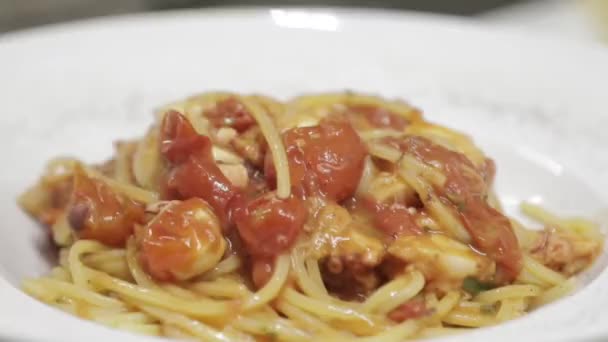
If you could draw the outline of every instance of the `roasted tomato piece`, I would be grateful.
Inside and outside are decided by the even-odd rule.
[[[165,183],[163,187],[163,198],[168,199],[187,199],[195,197],[202,198],[211,205],[222,224],[226,226],[230,224],[230,202],[238,192],[236,188],[222,172],[216,164],[212,154],[212,143],[208,137],[198,135],[185,117],[178,112],[172,111],[166,114],[161,126],[161,152],[169,163],[169,169],[165,178]]]
[[[450,150],[425,138],[417,136],[410,136],[403,139],[388,138],[385,143],[399,148],[404,152],[433,167],[439,166],[446,178],[445,184],[437,190],[438,194],[443,197],[446,203],[451,203],[455,210],[460,216],[473,241],[474,245],[493,259],[500,267],[497,272],[497,282],[509,282],[516,278],[522,267],[522,253],[510,222],[505,216],[490,206],[486,199],[487,193],[495,171],[493,162],[487,161],[483,171],[477,170],[473,164],[464,154]]]
[[[432,311],[426,308],[425,302],[421,299],[416,298],[408,301],[390,312],[387,317],[396,322],[402,322],[406,320],[419,318],[429,314]]]
[[[213,268],[221,259],[226,248],[226,243],[219,222],[212,209],[206,202],[198,198],[192,198],[182,202],[174,201],[165,206],[146,226],[137,228],[137,239],[139,258],[145,270],[155,279],[162,281],[186,280],[201,274]]]
[[[267,257],[277,255],[286,250],[294,243],[307,217],[307,210],[303,200],[293,195],[286,199],[281,199],[277,197],[275,193],[268,193],[253,200],[235,211],[235,219],[240,236],[250,254],[257,256],[263,256]]]
[[[244,104],[233,97],[227,99],[219,101],[214,108],[204,113],[205,115],[215,127],[229,127],[233,128],[238,132],[243,132],[253,126],[256,122]]]
[[[291,182],[297,193],[308,195],[320,195],[332,200],[341,201],[353,195],[356,189],[363,170],[364,159],[367,154],[365,146],[356,132],[346,120],[339,118],[325,118],[316,126],[290,129],[283,134],[289,163]],[[276,175],[268,153],[265,168],[265,172],[270,183],[274,183]]]
[[[68,221],[76,236],[81,239],[93,239],[110,246],[123,246],[129,236],[133,233],[134,225],[143,222],[144,216],[144,211],[142,206],[124,196],[113,191],[111,187],[100,180],[91,178],[78,166],[74,171],[73,190],[71,199],[66,209]]]

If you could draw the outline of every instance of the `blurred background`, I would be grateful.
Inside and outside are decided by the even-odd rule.
[[[160,11],[183,8],[199,8],[223,6],[271,6],[275,7],[298,6],[326,6],[339,7],[343,6],[418,11],[465,16],[494,25],[513,27],[520,30],[527,30],[579,40],[590,40],[608,42],[608,0],[286,0],[282,1],[262,0],[0,0],[0,33],[47,24],[99,16],[150,11]]]

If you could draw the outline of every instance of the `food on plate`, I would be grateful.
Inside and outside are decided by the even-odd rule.
[[[141,139],[117,142],[115,157],[101,164],[87,165],[71,157],[52,160],[39,181],[19,198],[20,206],[43,224],[60,252],[58,264],[49,275],[24,281],[23,290],[42,301],[83,318],[114,327],[147,334],[214,341],[327,340],[374,337],[379,341],[398,341],[464,331],[513,319],[568,293],[574,285],[576,275],[590,266],[603,248],[603,236],[594,224],[582,219],[559,218],[537,207],[525,203],[522,209],[544,227],[535,231],[504,215],[492,188],[497,166],[466,135],[424,120],[420,111],[406,103],[350,93],[303,96],[283,103],[265,96],[224,93],[207,93],[168,105],[157,112],[153,124]]]

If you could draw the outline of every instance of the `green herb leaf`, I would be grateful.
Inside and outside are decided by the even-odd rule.
[[[495,286],[493,284],[489,283],[485,283],[471,277],[468,277],[463,280],[463,282],[462,286],[464,290],[474,296],[483,291],[489,290],[494,288]]]
[[[497,310],[497,307],[493,304],[484,304],[486,305],[482,305],[480,308],[481,313],[485,315],[492,315],[496,314]]]

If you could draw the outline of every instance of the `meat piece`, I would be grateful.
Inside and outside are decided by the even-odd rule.
[[[182,114],[172,111],[166,114],[161,125],[161,153],[170,164],[164,185],[163,194],[163,199],[188,199],[194,197],[202,198],[211,205],[223,226],[227,227],[231,225],[231,201],[239,191],[222,172],[213,159],[212,150],[212,143],[208,137],[197,134],[192,126]]]
[[[253,127],[236,137],[230,142],[235,151],[242,157],[260,169],[264,164],[264,155],[266,151],[266,147],[264,139],[259,128],[257,127]]]
[[[308,225],[314,228],[311,238],[311,242],[315,247],[313,252],[316,258],[320,259],[330,257],[348,263],[358,263],[367,267],[374,267],[380,263],[385,253],[385,248],[380,234],[371,227],[367,227],[363,224],[356,222],[345,208],[339,205],[328,203],[319,211],[315,219]]]
[[[448,149],[420,136],[409,136],[403,139],[386,138],[385,143],[400,150],[406,154],[434,168],[440,169],[446,178],[442,186],[434,185],[441,201],[452,206],[454,212],[459,216],[470,235],[475,246],[488,255],[498,263],[499,267],[496,277],[498,282],[503,283],[509,282],[516,278],[522,267],[522,254],[516,237],[510,222],[507,218],[488,204],[487,199],[488,185],[485,180],[491,178],[492,166],[488,166],[482,174],[465,155]]]
[[[227,127],[234,128],[237,132],[242,132],[248,129],[256,123],[255,119],[252,116],[247,108],[237,99],[233,97],[228,98],[217,102],[215,107],[205,112],[204,114],[215,127]]]
[[[464,278],[471,276],[481,279],[489,279],[494,273],[495,269],[494,262],[488,258],[475,252],[468,246],[440,234],[426,234],[428,235],[412,236],[403,235],[399,237],[388,247],[388,251],[391,255],[420,270],[428,281],[450,284],[460,284]]]
[[[570,276],[575,274],[589,266],[601,251],[602,246],[601,241],[584,238],[574,233],[553,228],[546,228],[540,235],[536,244],[531,250],[531,255],[546,266],[565,275]]]

